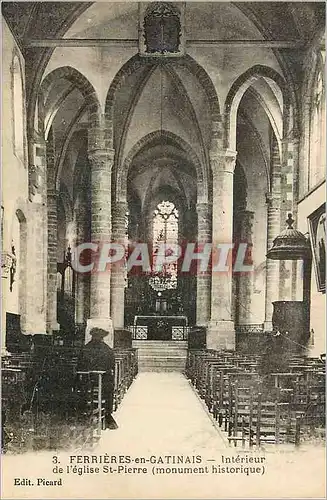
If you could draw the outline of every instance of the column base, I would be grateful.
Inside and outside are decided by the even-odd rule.
[[[42,321],[42,318],[38,318],[36,317],[31,320],[26,321],[24,326],[24,330],[28,335],[45,334],[49,334],[47,333],[46,332],[46,325],[45,321]]]
[[[264,332],[271,332],[273,329],[272,321],[264,321],[263,328]]]
[[[113,326],[111,318],[91,318],[86,321],[88,322],[87,323],[85,333],[85,344],[89,342],[92,338],[89,333],[91,329],[95,327],[104,329],[104,330],[108,332],[108,335],[104,337],[103,341],[111,347],[113,347],[114,341],[114,335]]]
[[[207,338],[206,343],[208,349],[222,350],[226,349],[231,350],[235,350],[235,327],[233,321],[210,321],[208,325],[207,334]]]
[[[58,332],[60,329],[60,324],[58,322],[54,322],[56,323],[53,323],[50,327],[48,334],[53,334],[53,332]]]
[[[6,347],[1,347],[1,358],[4,357],[12,356],[10,355],[12,354],[8,351],[7,351]]]

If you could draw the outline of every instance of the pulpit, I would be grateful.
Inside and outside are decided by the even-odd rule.
[[[275,301],[273,304],[273,318],[272,316],[273,330],[276,336],[277,335],[281,334],[283,342],[283,347],[286,352],[303,353],[308,342],[309,335],[309,331],[306,318],[307,313],[305,307],[305,303],[302,301]]]
[[[287,227],[283,232],[274,239],[272,248],[267,252],[267,257],[274,260],[286,261],[303,260],[303,301],[286,300],[273,302],[273,315],[272,319],[273,331],[273,335],[279,346],[280,352],[291,353],[304,354],[308,345],[310,326],[310,292],[311,270],[311,260],[312,256],[309,241],[301,232],[293,228],[294,221],[290,212],[286,221]]]

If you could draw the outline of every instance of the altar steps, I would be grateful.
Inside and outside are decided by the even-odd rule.
[[[185,370],[187,354],[187,341],[164,341],[140,340],[142,341],[133,340],[133,348],[136,348],[138,353],[138,372],[178,372],[183,373]]]

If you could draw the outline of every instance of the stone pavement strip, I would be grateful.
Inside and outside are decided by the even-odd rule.
[[[119,426],[118,430],[105,432],[99,444],[100,449],[119,443],[119,449],[135,453],[139,449],[147,453],[182,454],[201,454],[204,450],[215,452],[225,449],[226,445],[210,418],[203,409],[202,403],[194,392],[188,380],[180,373],[175,372],[161,373],[146,372],[140,373],[125,396],[120,406],[114,416]]]

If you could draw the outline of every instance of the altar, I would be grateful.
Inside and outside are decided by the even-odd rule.
[[[132,335],[134,340],[162,340],[160,341],[178,340],[182,341],[187,340],[189,327],[187,317],[182,315],[178,316],[160,315],[136,315],[134,319],[134,323],[132,327]]]

